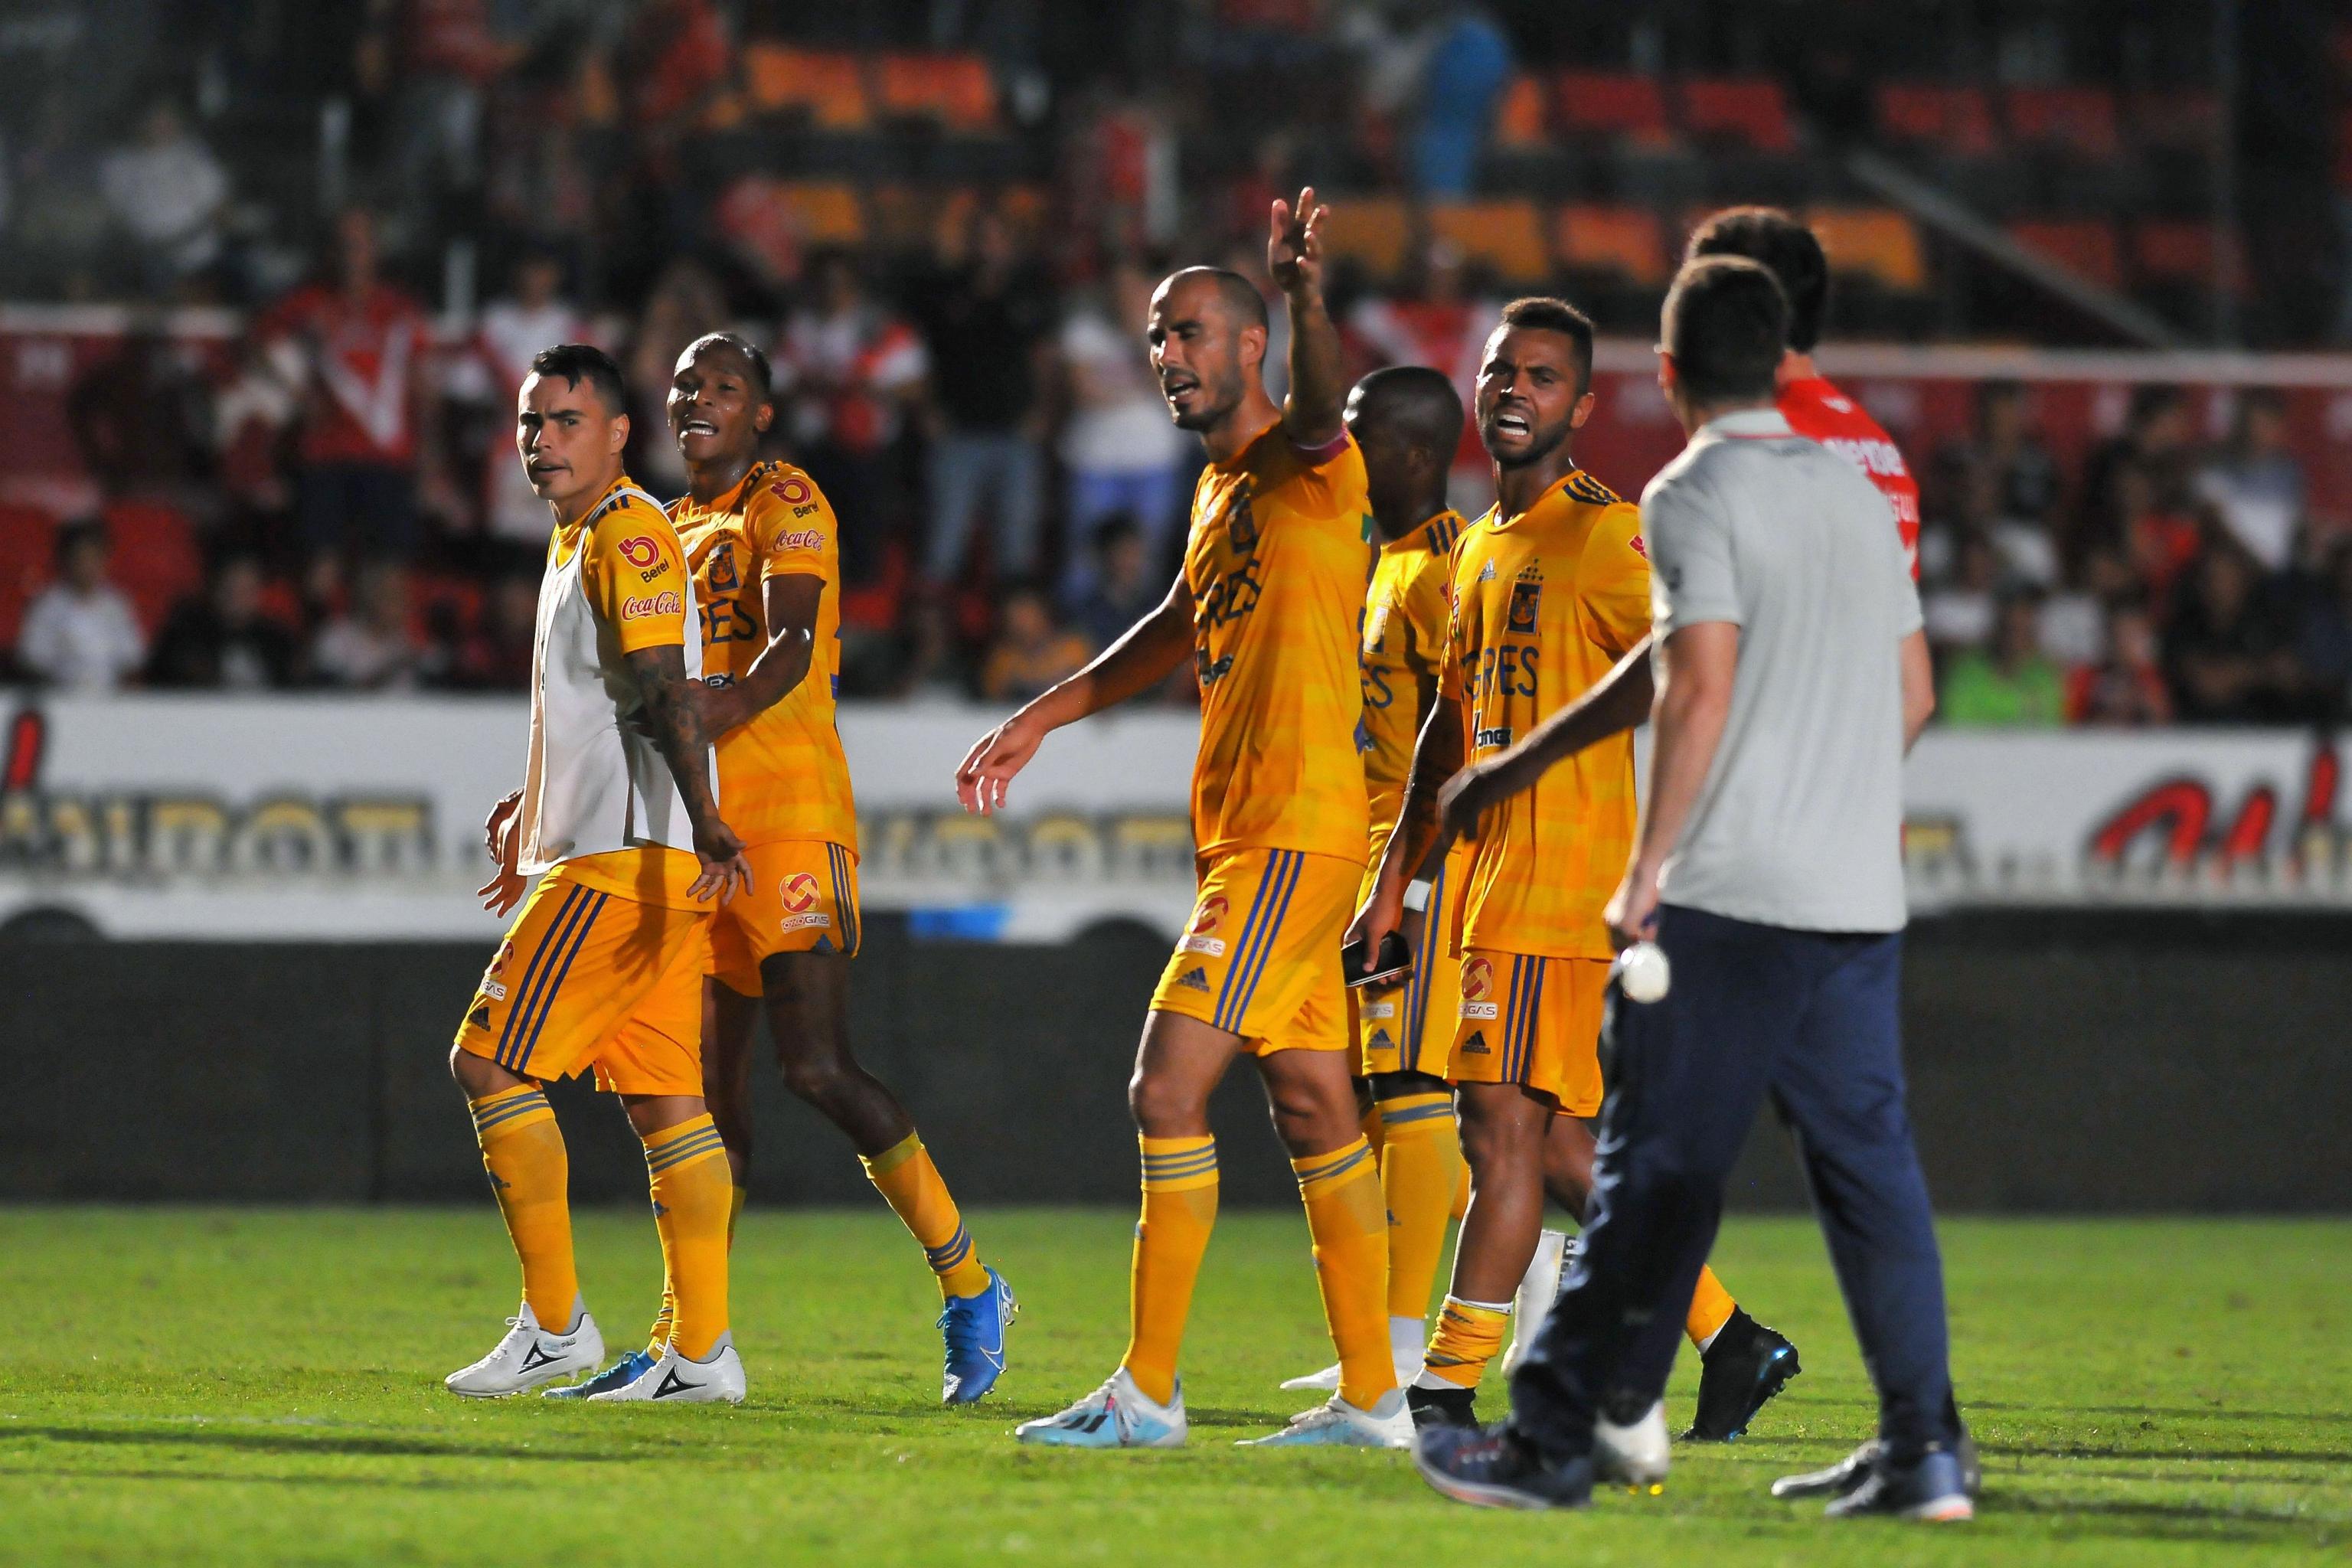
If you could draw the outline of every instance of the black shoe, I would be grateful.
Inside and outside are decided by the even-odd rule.
[[[1888,1465],[1883,1456],[1869,1467],[1866,1479],[1851,1492],[1832,1501],[1824,1511],[1831,1519],[1883,1516],[1933,1522],[1961,1521],[1973,1518],[1973,1503],[1964,1485],[1961,1462],[1954,1450],[1936,1449],[1924,1454],[1915,1464],[1897,1469]]]
[[[1772,1484],[1771,1495],[1777,1499],[1793,1500],[1824,1496],[1841,1498],[1850,1495],[1867,1480],[1877,1460],[1881,1447],[1875,1437],[1863,1444],[1840,1462],[1822,1470],[1781,1478]],[[1982,1474],[1976,1444],[1964,1427],[1954,1453],[1959,1463],[1962,1489],[1971,1500],[1982,1495]]]
[[[1434,1489],[1457,1501],[1482,1507],[1528,1510],[1580,1508],[1589,1504],[1592,1481],[1591,1461],[1582,1458],[1561,1466],[1548,1466],[1521,1444],[1503,1424],[1486,1428],[1434,1427],[1418,1433],[1414,1446],[1415,1467]]]
[[[1475,1429],[1479,1425],[1475,1410],[1475,1390],[1464,1388],[1431,1389],[1415,1384],[1405,1388],[1407,1405],[1417,1431],[1441,1427]]]
[[[1802,1370],[1795,1345],[1775,1331],[1760,1324],[1742,1310],[1737,1308],[1703,1354],[1700,1389],[1693,1425],[1682,1436],[1682,1441],[1729,1442],[1742,1436],[1758,1412]]]

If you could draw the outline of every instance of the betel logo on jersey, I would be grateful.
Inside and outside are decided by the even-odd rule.
[[[1229,910],[1229,901],[1223,895],[1211,895],[1201,903],[1186,933],[1179,944],[1179,951],[1222,957],[1227,949],[1225,942],[1213,934]]]
[[[1493,973],[1491,962],[1483,956],[1473,956],[1464,964],[1461,979],[1462,1004],[1459,1016],[1465,1020],[1495,1020],[1498,1016],[1498,1005],[1492,1000]]]
[[[822,894],[814,874],[803,871],[791,874],[780,885],[779,900],[784,911],[779,929],[791,930],[832,925],[830,914],[819,906]]]
[[[659,547],[652,538],[641,534],[623,539],[616,548],[629,565],[642,570],[652,567],[660,558]]]

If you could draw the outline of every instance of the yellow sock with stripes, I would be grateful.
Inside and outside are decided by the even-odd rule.
[[[648,1350],[657,1356],[668,1342],[676,1313],[676,1282],[666,1275],[661,1304],[648,1337]],[[734,1185],[728,1223],[727,1239],[730,1256],[735,1236],[736,1226],[747,1197],[746,1189]]]
[[[955,1203],[919,1135],[913,1133],[877,1156],[860,1156],[867,1175],[923,1247],[945,1297],[969,1297],[985,1290],[990,1283]]]
[[[561,1131],[541,1089],[528,1083],[468,1102],[486,1167],[520,1262],[524,1299],[543,1328],[559,1335],[570,1327],[578,1291],[568,1205],[568,1156]]]
[[[1710,1268],[1703,1267],[1685,1321],[1685,1333],[1694,1345],[1702,1349],[1727,1322],[1737,1309],[1737,1302]]]
[[[1162,1139],[1139,1137],[1142,1169],[1142,1205],[1133,1244],[1130,1305],[1131,1340],[1121,1363],[1145,1395],[1164,1405],[1174,1396],[1178,1357],[1198,1270],[1215,1221],[1220,1190],[1214,1139],[1207,1136]]]
[[[1367,1142],[1360,1138],[1339,1150],[1292,1161],[1307,1216],[1319,1289],[1340,1368],[1339,1395],[1357,1407],[1367,1409],[1396,1386],[1387,1320],[1388,1228],[1377,1163]]]
[[[652,1199],[670,1293],[675,1299],[668,1342],[681,1356],[702,1360],[729,1325],[727,1231],[733,1184],[723,1142],[707,1113],[644,1137]]]
[[[1459,1132],[1452,1096],[1444,1092],[1407,1094],[1381,1101],[1378,1109],[1386,1134],[1380,1156],[1381,1185],[1386,1204],[1389,1247],[1387,1311],[1391,1318],[1425,1319],[1443,1252],[1446,1226],[1454,1201],[1456,1173],[1461,1165]]]
[[[1475,1389],[1489,1362],[1500,1352],[1510,1312],[1510,1302],[1490,1303],[1465,1300],[1448,1294],[1443,1304],[1426,1355],[1422,1377],[1459,1387]]]

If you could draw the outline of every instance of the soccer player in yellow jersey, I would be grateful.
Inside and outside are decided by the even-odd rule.
[[[1449,1294],[1411,1399],[1418,1423],[1470,1425],[1475,1389],[1504,1333],[1511,1300],[1537,1246],[1547,1184],[1577,1215],[1588,1205],[1593,1117],[1602,1098],[1597,1045],[1612,946],[1601,914],[1632,841],[1634,816],[1632,738],[1622,732],[1579,752],[1528,791],[1501,800],[1476,823],[1475,864],[1463,889],[1459,1019],[1452,1060],[1474,1189]],[[1470,759],[1494,755],[1594,687],[1649,636],[1650,584],[1638,510],[1575,465],[1571,437],[1591,413],[1591,322],[1562,300],[1524,300],[1508,306],[1486,352],[1477,389],[1480,434],[1496,464],[1497,504],[1465,534],[1453,559],[1453,621],[1441,680],[1444,699],[1421,739],[1401,830],[1385,853],[1360,929],[1382,930],[1402,874],[1434,841],[1435,784]],[[1738,1428],[1798,1370],[1793,1346],[1749,1319],[1728,1343],[1770,1345],[1770,1355],[1720,1358],[1748,1370]],[[1703,1275],[1686,1327],[1705,1353],[1742,1313],[1709,1272]]]
[[[599,1088],[615,1094],[646,1148],[655,1214],[675,1310],[667,1342],[636,1377],[596,1393],[599,1401],[740,1402],[746,1380],[727,1328],[730,1171],[703,1094],[700,1002],[714,893],[722,904],[748,878],[740,840],[718,814],[709,743],[691,693],[701,661],[695,601],[677,537],[659,504],[628,479],[621,463],[630,424],[620,371],[600,350],[573,343],[540,353],[520,392],[516,442],[532,488],[550,503],[555,524],[539,600],[525,785],[495,807],[486,831],[497,870],[481,895],[495,913],[523,905],[469,1004],[449,1059],[469,1103],[487,1169],[522,1265],[524,1304],[491,1353],[446,1379],[453,1393],[477,1397],[515,1394],[597,1366],[603,1339],[579,1296],[571,1237],[565,1144],[541,1086],[593,1068]]]
[[[1363,457],[1370,510],[1381,543],[1363,613],[1360,637],[1364,772],[1371,821],[1370,853],[1377,857],[1396,820],[1420,728],[1433,703],[1448,619],[1450,555],[1465,521],[1445,503],[1446,484],[1465,419],[1461,399],[1445,374],[1424,366],[1392,366],[1368,374],[1350,394],[1344,419]],[[1412,952],[1412,968],[1400,983],[1355,990],[1358,1090],[1379,1160],[1389,1228],[1388,1310],[1392,1360],[1401,1384],[1420,1372],[1430,1296],[1463,1171],[1451,1088],[1445,1078],[1456,1009],[1447,872],[1441,855],[1408,889],[1404,930]],[[1337,1389],[1337,1365],[1283,1383],[1287,1389]]]
[[[847,967],[858,946],[858,841],[849,773],[835,720],[840,608],[839,523],[825,498],[802,469],[758,456],[774,413],[767,357],[741,336],[719,332],[691,343],[678,358],[667,405],[672,435],[687,465],[690,490],[671,508],[704,613],[702,721],[716,740],[719,784],[751,872],[750,888],[716,916],[706,1072],[711,1112],[728,1147],[739,1206],[751,1150],[750,1079],[756,1017],[763,1004],[784,1084],[847,1136],[875,1184],[921,1245],[943,1297],[943,1403],[970,1404],[988,1393],[1002,1373],[1014,1298],[1001,1278],[982,1263],[954,1201],[903,1106],[853,1055],[846,1031]]]
[[[1309,191],[1273,205],[1267,259],[1291,318],[1290,395],[1278,413],[1263,387],[1267,318],[1258,291],[1239,274],[1195,267],[1166,279],[1152,300],[1147,331],[1153,365],[1177,425],[1201,434],[1209,461],[1197,485],[1183,569],[1163,602],[1097,659],[980,740],[958,771],[958,791],[968,810],[992,811],[1049,732],[1157,685],[1191,653],[1202,690],[1202,728],[1191,803],[1200,891],[1192,916],[1153,996],[1129,1092],[1140,1135],[1144,1202],[1134,1247],[1129,1348],[1112,1377],[1064,1412],[1019,1427],[1023,1441],[1087,1447],[1181,1446],[1187,1431],[1177,1352],[1218,1199],[1217,1156],[1206,1113],[1211,1092],[1240,1054],[1254,1057],[1301,1187],[1326,1314],[1341,1365],[1338,1392],[1261,1443],[1403,1447],[1412,1436],[1385,1332],[1386,1228],[1379,1175],[1355,1106],[1339,940],[1363,870],[1369,817],[1358,736],[1362,700],[1356,633],[1372,560],[1363,463],[1342,422],[1345,384],[1338,337],[1321,296],[1323,210]]]

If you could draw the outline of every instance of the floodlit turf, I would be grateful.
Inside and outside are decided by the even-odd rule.
[[[362,1211],[10,1209],[0,1215],[0,1559],[9,1563],[1495,1563],[1725,1565],[1748,1563],[2236,1562],[2341,1557],[2352,1532],[2352,1222],[1947,1223],[1958,1378],[1989,1472],[1982,1516],[1968,1528],[1832,1524],[1763,1495],[1772,1475],[1829,1460],[1867,1430],[1866,1390],[1817,1239],[1802,1221],[1736,1221],[1716,1261],[1746,1304],[1800,1342],[1807,1371],[1739,1445],[1678,1455],[1663,1497],[1604,1496],[1583,1515],[1496,1515],[1436,1500],[1397,1453],[1235,1450],[1297,1406],[1275,1383],[1327,1360],[1297,1215],[1229,1214],[1205,1267],[1189,1352],[1193,1445],[1180,1454],[1074,1454],[1019,1448],[1008,1427],[1090,1389],[1122,1348],[1129,1215],[1107,1211],[980,1213],[972,1229],[1024,1299],[1004,1385],[978,1411],[937,1409],[936,1298],[912,1246],[886,1214],[751,1214],[739,1239],[735,1321],[753,1394],[741,1410],[457,1402],[438,1380],[489,1347],[518,1293],[503,1236],[488,1203],[478,1209]],[[611,1342],[626,1342],[652,1308],[658,1268],[650,1222],[635,1211],[580,1216],[583,1281]],[[1685,1357],[1669,1411],[1687,1414],[1693,1369]]]

